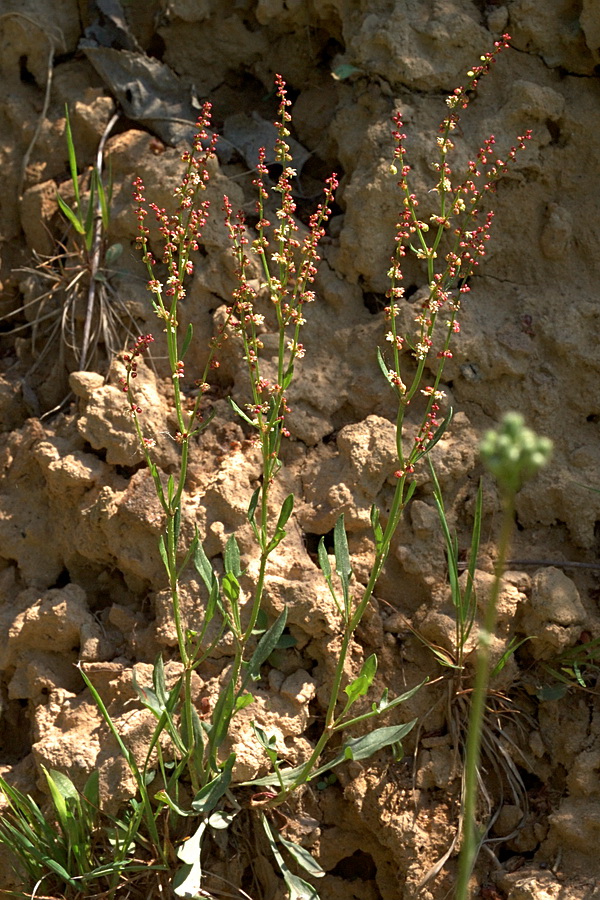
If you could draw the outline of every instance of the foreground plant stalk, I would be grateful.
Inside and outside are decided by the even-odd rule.
[[[514,526],[516,494],[526,479],[534,476],[549,460],[552,448],[551,442],[546,437],[540,437],[525,426],[522,416],[517,413],[508,413],[497,431],[489,431],[481,445],[481,456],[485,465],[497,481],[502,505],[502,517],[492,587],[486,605],[478,639],[475,676],[472,693],[466,747],[464,790],[462,814],[463,832],[455,900],[466,900],[469,896],[469,883],[481,843],[476,823],[482,733],[491,666],[490,647],[495,631],[498,601],[502,585],[502,580]]]

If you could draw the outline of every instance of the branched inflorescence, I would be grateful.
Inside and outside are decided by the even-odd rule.
[[[169,213],[152,202],[146,204],[144,183],[139,175],[133,182],[138,222],[137,242],[150,277],[147,286],[152,295],[152,305],[155,313],[164,325],[179,428],[175,436],[178,443],[185,441],[195,432],[194,427],[202,421],[198,408],[202,396],[208,389],[207,377],[208,369],[219,366],[214,356],[224,338],[225,322],[221,327],[219,335],[211,340],[209,359],[202,377],[194,382],[199,392],[191,414],[184,414],[180,384],[185,377],[185,364],[179,353],[177,337],[177,305],[186,295],[184,280],[193,274],[194,266],[191,254],[199,249],[203,230],[208,218],[210,204],[208,200],[198,201],[199,194],[206,189],[209,178],[208,162],[214,157],[217,135],[208,133],[211,109],[210,103],[205,103],[197,124],[197,132],[194,138],[192,151],[182,153],[182,161],[187,164],[181,180],[173,193],[178,203],[174,213]],[[145,222],[148,212],[148,207],[154,213],[163,242],[163,251],[161,261],[168,271],[163,283],[153,272],[157,262],[149,246],[150,231]],[[143,440],[144,449],[150,446],[151,442]],[[131,376],[128,368],[127,386]]]
[[[275,159],[283,169],[272,190],[280,195],[275,225],[267,218],[265,205],[270,196],[267,187],[269,175],[264,147],[260,151],[253,183],[257,190],[256,212],[258,219],[256,226],[257,237],[251,243],[247,234],[243,213],[234,216],[229,198],[224,198],[225,219],[236,263],[237,288],[234,292],[233,314],[230,321],[242,337],[253,397],[247,409],[257,430],[264,435],[279,429],[283,435],[289,434],[283,423],[284,413],[290,411],[284,394],[292,379],[294,362],[304,356],[305,350],[299,339],[301,326],[305,323],[304,306],[316,298],[310,287],[316,274],[319,255],[316,246],[325,232],[324,225],[331,213],[330,205],[339,182],[334,174],[326,182],[324,201],[309,218],[307,234],[299,241],[299,226],[295,216],[296,206],[292,191],[292,180],[297,174],[290,164],[292,160],[288,143],[290,114],[286,109],[292,104],[287,98],[284,80],[278,74],[276,78],[277,92],[280,101],[276,128]],[[264,316],[256,312],[257,290],[250,284],[248,248],[260,261],[266,290],[276,314],[279,337],[277,378],[274,382],[261,375],[259,353],[263,346],[257,330],[264,324]],[[274,245],[272,251],[269,236]]]
[[[469,291],[468,280],[486,252],[493,216],[491,210],[482,218],[481,204],[485,195],[494,190],[499,179],[508,169],[531,136],[531,130],[519,136],[504,160],[494,156],[495,137],[491,135],[483,142],[474,159],[469,161],[465,178],[454,186],[448,156],[455,147],[451,137],[459,122],[458,109],[466,109],[481,77],[489,72],[499,53],[509,46],[509,34],[494,44],[494,50],[481,56],[481,64],[469,71],[467,86],[457,88],[446,100],[450,111],[441,123],[437,140],[438,160],[432,164],[439,177],[431,192],[437,194],[439,209],[425,221],[419,217],[419,201],[409,188],[408,178],[411,168],[406,162],[405,136],[400,112],[393,117],[394,161],[390,169],[393,175],[399,175],[398,185],[403,195],[402,208],[396,228],[396,247],[389,272],[390,282],[386,315],[391,326],[386,338],[392,344],[393,364],[386,372],[389,383],[396,389],[401,410],[407,407],[418,389],[427,399],[426,413],[411,450],[406,456],[402,451],[399,428],[398,450],[402,468],[395,474],[400,477],[413,471],[415,461],[426,449],[440,423],[436,417],[443,394],[439,387],[445,360],[452,358],[451,343],[453,335],[461,330],[458,317],[461,295]],[[397,333],[396,320],[404,290],[402,286],[402,260],[408,248],[427,265],[428,294],[416,318],[417,332],[414,342],[409,341],[418,368],[409,389],[402,380],[400,354],[408,339]],[[445,337],[436,355],[439,361],[433,384],[420,388],[425,366],[432,352],[434,332],[441,312],[444,316]]]

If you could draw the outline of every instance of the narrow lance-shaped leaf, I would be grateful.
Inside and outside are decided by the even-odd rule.
[[[170,507],[175,493],[175,482],[172,474],[169,474],[167,482],[167,498],[169,507]]]
[[[90,181],[90,188],[84,226],[84,235],[86,250],[90,251],[92,247],[94,235],[96,196],[97,174],[95,169],[93,169]]]
[[[343,616],[344,614],[341,606],[333,583],[332,572],[327,551],[325,545],[324,537],[321,538],[318,545],[318,558],[319,564],[324,576],[331,595],[334,602],[340,615]]]
[[[263,826],[268,839],[271,851],[283,876],[284,880],[289,892],[289,900],[319,900],[319,896],[314,888],[302,879],[292,873],[287,866],[279,850],[274,836],[270,826],[264,814],[262,816]]]
[[[297,864],[303,868],[313,877],[319,878],[325,876],[326,872],[322,868],[312,856],[303,846],[294,843],[286,839],[279,833],[278,838],[281,843],[295,860]]]
[[[238,579],[242,573],[239,547],[235,535],[232,534],[228,539],[225,547],[224,558],[225,571],[228,573],[232,573]]]
[[[378,346],[377,351],[377,360],[380,368],[384,377],[390,386],[392,386],[391,378],[390,373],[382,355],[380,348]]]
[[[79,234],[84,234],[84,227],[73,211],[63,199],[57,191],[56,196],[56,201],[61,211]]]
[[[321,536],[318,547],[318,559],[320,567],[328,583],[332,580],[332,572],[325,544],[324,537]]]
[[[343,730],[355,724],[380,715],[384,712],[387,712],[409,699],[426,683],[427,679],[406,692],[392,700],[388,699],[389,689],[385,688],[379,701],[373,701],[371,705],[371,710],[358,716],[354,717],[343,722],[339,722],[333,729],[338,731]]]
[[[227,760],[220,773],[200,790],[195,796],[191,805],[195,812],[204,816],[211,812],[227,790],[231,781],[233,767],[236,757],[233,752]]]
[[[232,408],[236,413],[241,418],[247,423],[251,425],[252,427],[256,427],[256,423],[252,421],[244,411],[230,398],[228,398],[228,402],[229,402]]]
[[[260,485],[253,493],[250,501],[247,515],[247,519],[249,523],[253,524],[255,521],[255,515],[257,506],[261,491]]]
[[[67,104],[65,104],[65,135],[67,146],[70,172],[77,209],[80,215],[80,197],[76,155],[70,122],[69,110]]]
[[[338,519],[334,528],[334,550],[336,562],[336,570],[343,584],[347,586],[352,572],[350,561],[347,539],[344,523],[344,515],[342,514]]]
[[[159,550],[164,567],[167,573],[171,572],[170,571],[170,564],[165,541],[163,535],[160,535],[159,540]]]
[[[338,519],[334,527],[334,551],[336,562],[336,571],[340,579],[342,585],[344,604],[344,608],[346,619],[350,618],[350,602],[349,589],[350,577],[352,573],[347,538],[344,523],[344,515],[342,514]]]
[[[282,612],[268,630],[262,635],[254,652],[246,667],[246,670],[239,693],[243,692],[249,681],[258,677],[261,667],[269,657],[276,647],[285,628],[287,617],[287,607],[284,607]]]
[[[96,184],[103,228],[107,230],[110,223],[110,202],[107,197],[106,193],[100,172],[96,169],[93,170],[97,175]]]
[[[377,553],[379,552],[383,544],[383,530],[380,523],[380,516],[379,511],[375,504],[373,504],[370,513],[370,520],[374,535]]]
[[[229,726],[234,708],[234,686],[232,682],[229,682],[226,689],[221,692],[212,712],[209,742],[210,744],[210,763],[214,770],[218,770],[217,752],[228,733]]]
[[[201,542],[198,540],[196,551],[194,555],[194,564],[197,571],[209,592],[212,590],[214,584],[217,579],[211,564],[205,552]],[[198,534],[196,529],[196,535]]]
[[[193,326],[190,321],[186,333],[180,353],[180,359],[183,360],[186,354],[192,340],[193,334]]]
[[[277,523],[274,535],[267,547],[267,552],[271,552],[281,541],[286,535],[285,527],[293,509],[294,503],[294,495],[290,494],[286,498],[283,503]]]
[[[375,730],[366,735],[356,738],[351,738],[345,742],[341,751],[334,759],[317,769],[311,775],[311,779],[347,760],[360,760],[368,758],[380,750],[400,741],[411,731],[417,720],[415,719],[410,722],[402,725],[392,726],[385,726]]]
[[[167,706],[167,694],[164,665],[161,653],[159,653],[155,659],[152,678],[153,678],[153,685],[157,696],[163,708]]]
[[[371,654],[363,664],[358,677],[343,689],[348,697],[348,702],[346,709],[359,698],[367,693],[374,679],[377,669],[377,658],[375,654]]]

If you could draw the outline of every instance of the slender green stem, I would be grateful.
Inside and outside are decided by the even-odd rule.
[[[478,781],[481,747],[481,740],[490,669],[490,643],[495,631],[497,607],[504,567],[508,554],[514,521],[514,491],[503,496],[503,516],[498,545],[498,554],[495,566],[495,576],[484,614],[484,620],[479,633],[479,642],[477,654],[475,678],[472,695],[466,747],[465,774],[463,800],[463,836],[456,895],[456,900],[467,900],[470,877],[476,860],[479,844],[475,819],[478,796]]]

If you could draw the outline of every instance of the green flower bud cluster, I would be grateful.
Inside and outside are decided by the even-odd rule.
[[[508,492],[516,492],[524,481],[536,474],[549,460],[552,452],[552,443],[550,439],[538,435],[524,424],[524,418],[520,413],[510,412],[505,415],[499,429],[488,431],[481,442],[480,451],[483,462],[492,475],[496,478],[501,489]]]

